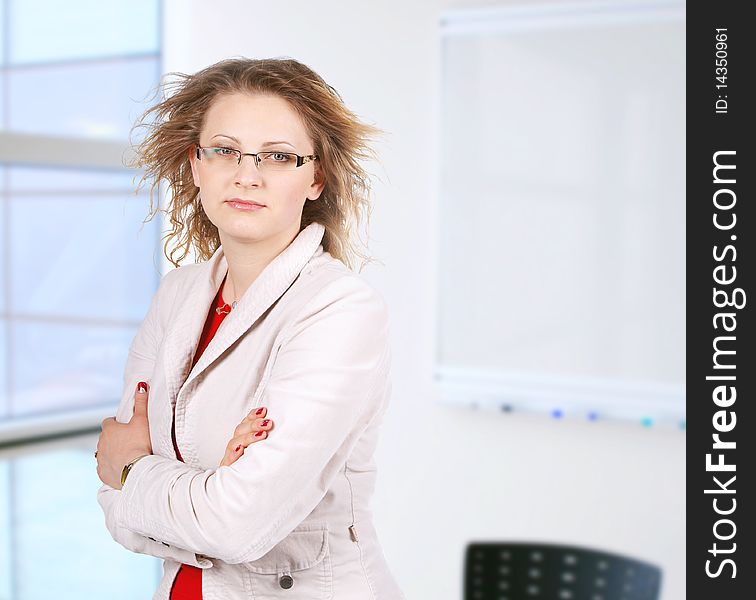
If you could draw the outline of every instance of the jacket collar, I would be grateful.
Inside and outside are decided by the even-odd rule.
[[[258,320],[262,314],[286,292],[309,261],[323,253],[321,244],[325,228],[321,223],[313,222],[303,229],[289,245],[266,266],[238,301],[236,307],[224,318],[218,330],[197,362],[188,374],[211,304],[228,270],[228,265],[222,246],[218,247],[210,259],[199,265],[191,281],[183,291],[186,297],[167,335],[166,344],[166,361],[169,398],[177,399],[180,392],[185,388]]]

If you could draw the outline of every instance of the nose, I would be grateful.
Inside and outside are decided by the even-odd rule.
[[[241,162],[238,166],[235,175],[236,183],[245,186],[250,186],[259,185],[261,182],[261,172],[257,165],[255,157],[248,155],[243,155]]]

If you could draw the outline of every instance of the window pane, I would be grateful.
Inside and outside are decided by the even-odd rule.
[[[6,181],[6,167],[0,163],[0,247],[4,255],[7,243],[6,234],[7,229],[6,224],[6,206],[7,198],[4,191],[2,182]],[[5,269],[7,260],[0,260],[0,313],[4,313],[6,309],[5,301],[6,295],[6,274]]]
[[[10,472],[8,461],[0,460],[0,598],[11,599],[12,583],[12,567],[11,554],[12,556],[11,526],[12,520],[11,515],[10,496],[9,492],[11,483]]]
[[[89,191],[100,190],[121,191],[128,192],[136,189],[136,185],[141,175],[137,177],[133,171],[85,170],[78,168],[54,168],[22,167],[9,167],[8,191],[30,193],[45,191],[53,191],[58,192],[72,190],[85,190]],[[146,184],[144,191],[148,189]]]
[[[10,343],[13,354],[13,386],[10,401],[10,418],[27,415],[104,405],[110,402],[117,404],[121,397],[123,384],[123,370],[128,353],[128,348],[136,332],[136,326],[86,325],[52,321],[39,322],[13,321],[10,326],[12,336]]]
[[[0,498],[13,495],[14,509],[11,529],[14,533],[13,548],[17,594],[13,600],[34,600],[51,597],[57,600],[76,600],[102,597],[105,589],[108,600],[145,600],[150,599],[158,583],[157,559],[129,552],[113,541],[103,523],[102,513],[95,501],[93,494],[101,485],[96,473],[93,451],[97,441],[88,436],[87,443],[79,442],[68,447],[58,448],[0,462],[0,473],[11,468],[13,487],[7,487],[7,480],[0,480]]]
[[[37,67],[11,70],[8,75],[9,117],[8,128],[16,131],[52,135],[66,135],[89,138],[127,140],[130,128],[138,117],[148,106],[149,97],[159,80],[159,62],[156,57],[134,60],[115,60],[102,63]],[[139,129],[135,134],[134,141],[138,141]]]
[[[0,72],[0,130],[4,130],[7,129],[5,125],[5,120],[3,116],[5,113],[5,88],[5,78]]]
[[[79,0],[72,2],[61,2],[57,0],[35,0],[31,2],[19,0],[10,1],[9,27],[13,34],[10,38],[10,61],[12,65],[34,62],[40,62],[157,52],[159,45],[159,0]]]
[[[146,196],[127,197],[95,195],[11,197],[10,249],[13,260],[10,281],[10,312],[24,315],[105,319],[117,321],[138,321],[144,317],[159,279],[159,250],[155,249],[159,232],[158,215],[140,229],[141,222],[148,211]]]
[[[7,351],[8,337],[8,321],[5,319],[0,319],[0,421],[10,416],[10,402],[8,394],[8,368],[9,368]],[[0,564],[0,570],[3,568]],[[0,594],[2,589],[0,585]],[[4,597],[0,595],[0,598]]]
[[[0,0],[0,66],[5,66],[5,11],[6,0]],[[2,588],[0,585],[0,594],[2,594]]]

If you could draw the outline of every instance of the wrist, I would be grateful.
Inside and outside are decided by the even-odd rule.
[[[142,454],[133,459],[124,466],[121,472],[121,488],[124,485],[128,475],[133,467],[138,461],[147,456],[150,456],[150,454]]]

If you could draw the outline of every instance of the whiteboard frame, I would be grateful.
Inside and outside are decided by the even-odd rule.
[[[593,421],[629,421],[647,427],[660,425],[686,431],[686,395],[684,383],[679,385],[600,378],[562,376],[547,372],[537,373],[511,372],[481,368],[469,368],[440,365],[436,355],[433,374],[442,404],[503,412],[533,412],[550,415],[555,418],[571,418]],[[445,40],[453,37],[517,31],[538,30],[648,22],[685,21],[685,2],[680,0],[595,0],[597,1],[545,3],[521,5],[447,9],[441,13],[439,24],[439,56],[443,57]],[[443,100],[443,63],[437,96]],[[443,139],[442,110],[438,118],[439,139]],[[441,149],[439,144],[436,163],[440,164]],[[440,332],[441,322],[437,318],[436,330]]]

